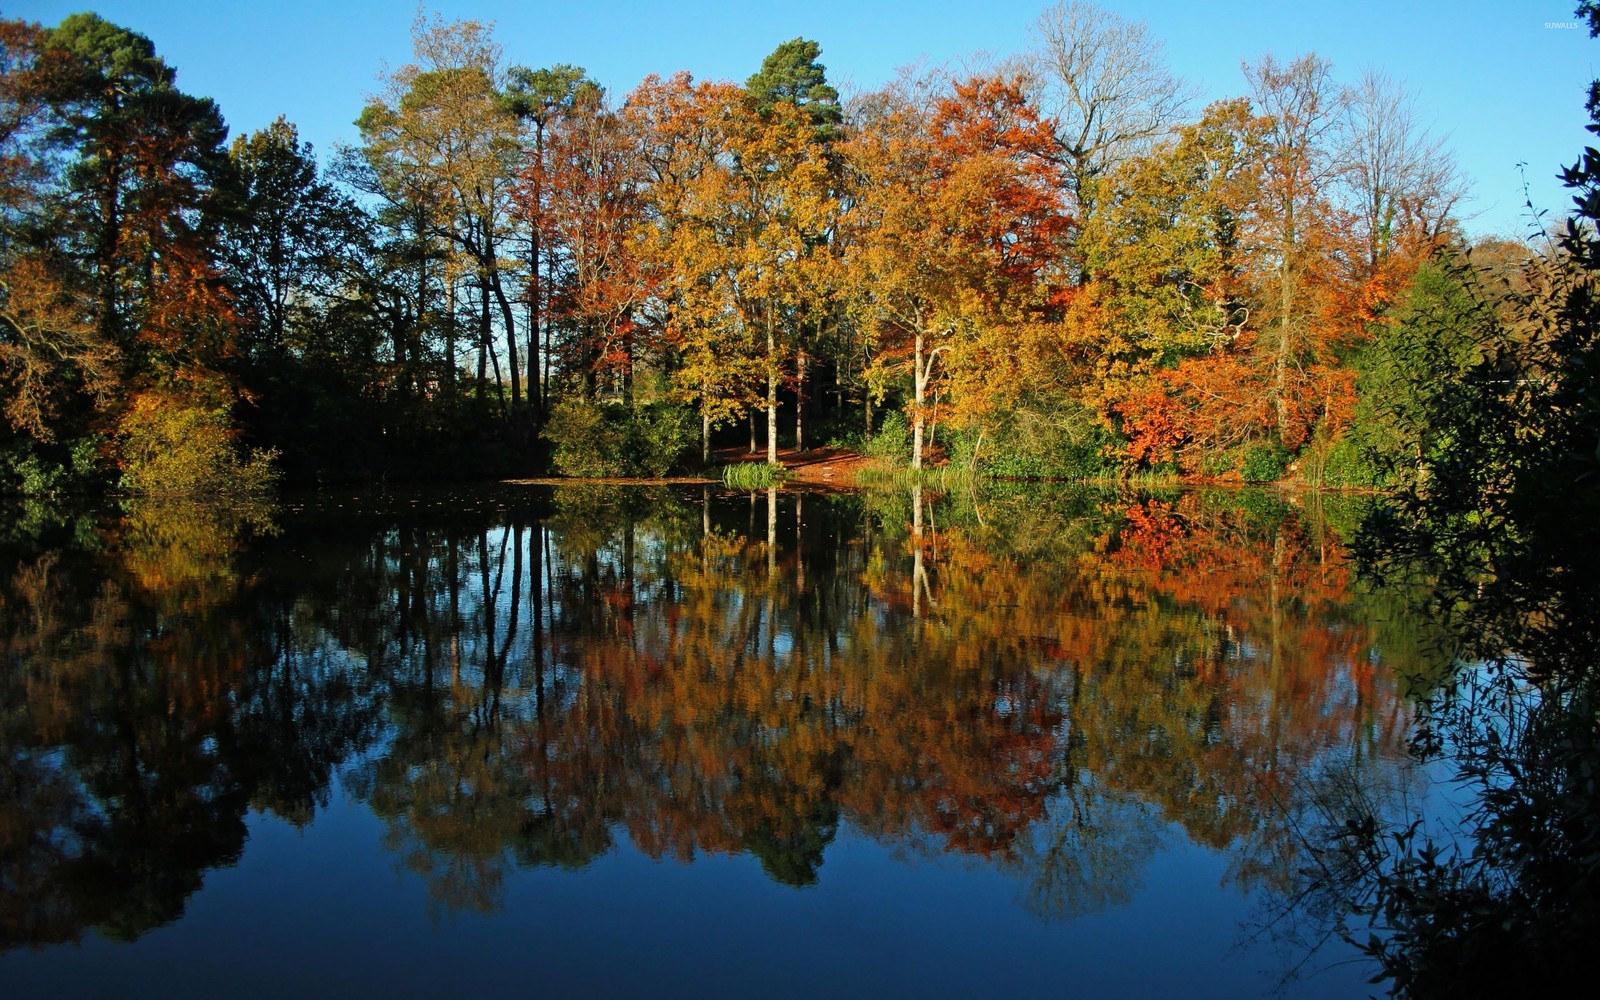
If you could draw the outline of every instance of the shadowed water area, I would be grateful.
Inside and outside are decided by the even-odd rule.
[[[1419,795],[1423,782],[1406,760],[1407,703],[1397,692],[1429,659],[1400,602],[1357,587],[1344,544],[1358,511],[1342,505],[1307,510],[1276,495],[1003,490],[978,495],[744,493],[698,487],[490,490],[398,498],[334,495],[263,508],[151,503],[71,518],[23,513],[0,537],[0,991],[8,996],[556,993],[682,995],[1239,995],[1348,996],[1372,973],[1337,941],[1310,956],[1286,906],[1303,831],[1325,818],[1327,789],[1357,787],[1376,803]]]

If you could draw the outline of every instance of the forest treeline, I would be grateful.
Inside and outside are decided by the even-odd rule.
[[[1198,108],[1143,25],[1085,3],[1046,9],[1028,51],[974,71],[906,71],[880,89],[843,98],[828,82],[817,42],[782,43],[744,84],[651,76],[625,95],[612,94],[576,66],[515,66],[483,23],[417,16],[412,61],[384,74],[356,120],[360,141],[320,161],[287,118],[232,140],[214,102],[184,93],[148,38],[86,13],[53,26],[0,22],[0,489],[37,493],[92,484],[152,492],[251,490],[273,483],[537,471],[657,473],[738,440],[775,462],[779,448],[842,441],[917,467],[938,457],[989,474],[1079,476],[1136,473],[1397,486],[1425,446],[1416,423],[1438,354],[1470,365],[1500,296],[1514,295],[1533,253],[1515,241],[1466,241],[1457,214],[1466,187],[1403,87],[1375,71],[1345,82],[1317,55],[1244,63],[1241,96]]]

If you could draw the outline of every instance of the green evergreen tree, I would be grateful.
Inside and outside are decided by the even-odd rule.
[[[829,140],[839,137],[843,116],[838,91],[826,82],[825,66],[817,62],[821,49],[817,42],[798,37],[781,44],[763,60],[760,71],[746,80],[745,89],[760,114],[769,115],[777,103],[789,103],[803,109],[816,127],[820,139]]]

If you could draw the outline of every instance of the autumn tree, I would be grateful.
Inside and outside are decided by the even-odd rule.
[[[1446,142],[1427,127],[1416,108],[1414,96],[1389,76],[1370,69],[1347,91],[1340,156],[1351,206],[1350,223],[1360,254],[1358,272],[1359,300],[1352,305],[1369,317],[1391,302],[1417,265],[1451,236],[1456,222],[1454,213],[1464,196],[1463,185]]]
[[[644,145],[650,222],[641,249],[658,271],[667,332],[679,347],[681,364],[675,377],[681,391],[700,402],[703,444],[713,421],[742,412],[750,403],[750,375],[764,390],[768,461],[777,462],[779,387],[813,297],[814,264],[826,245],[836,208],[828,149],[817,124],[829,117],[826,85],[807,84],[808,104],[798,104],[780,83],[771,83],[767,101],[727,84],[694,84],[685,74],[667,82],[651,79],[630,97],[627,113]],[[813,46],[788,54],[820,79]]]
[[[206,240],[217,208],[213,195],[227,162],[222,144],[227,132],[218,109],[210,99],[190,97],[174,87],[174,71],[158,57],[148,39],[89,14],[69,16],[46,36],[53,63],[43,90],[56,121],[49,138],[69,157],[61,206],[70,224],[63,230],[97,300],[95,321],[102,338],[127,348],[137,344],[145,362],[172,367],[205,362],[231,347],[227,304],[211,262]]]
[[[920,469],[930,414],[928,399],[941,363],[971,389],[977,405],[978,383],[1001,384],[1016,329],[1047,315],[1061,283],[1062,248],[1072,228],[1059,167],[1052,158],[1054,135],[1028,102],[1017,80],[973,78],[936,97],[907,86],[878,98],[848,150],[858,182],[852,226],[858,236],[853,270],[854,310],[879,336],[879,377],[900,370],[909,374],[912,390],[912,466]]]
[[[614,380],[622,395],[632,403],[635,365],[641,350],[640,310],[651,289],[647,273],[641,269],[634,244],[636,228],[642,223],[642,171],[638,150],[623,120],[609,107],[604,89],[590,83],[575,90],[571,104],[546,141],[542,186],[546,206],[540,221],[563,264],[551,289],[552,320],[566,329],[565,368],[579,379],[586,396],[593,397],[602,384]]]
[[[764,59],[760,70],[746,81],[745,93],[763,122],[771,122],[778,106],[784,103],[802,111],[814,126],[815,151],[835,175],[832,195],[836,198],[841,188],[833,146],[844,136],[844,117],[837,90],[827,82],[825,67],[817,61],[822,51],[815,41],[798,38],[785,42]],[[835,304],[839,276],[835,205],[823,205],[824,214],[835,217],[816,219],[796,268],[810,292],[794,311],[790,337],[794,344],[795,448],[804,449],[804,418],[808,370],[813,357],[819,351],[824,327],[836,315]],[[769,462],[773,431],[769,425]]]
[[[0,275],[0,384],[7,387],[4,415],[14,430],[48,444],[59,434],[62,410],[83,395],[103,404],[119,383],[116,367],[118,352],[100,337],[73,290],[63,285],[39,257],[23,257],[11,263]]]
[[[1097,181],[1099,210],[1085,222],[1078,246],[1096,277],[1085,291],[1078,344],[1093,375],[1084,381],[1084,399],[1105,419],[1121,423],[1133,459],[1157,464],[1177,456],[1186,466],[1261,432],[1256,406],[1246,405],[1252,380],[1239,381],[1240,366],[1255,346],[1258,280],[1249,229],[1259,203],[1264,122],[1240,99],[1212,104],[1198,122],[1178,129],[1174,137]]]
[[[1347,100],[1333,79],[1331,63],[1310,53],[1285,65],[1267,55],[1244,69],[1257,109],[1266,120],[1261,203],[1257,221],[1262,269],[1269,274],[1273,292],[1262,301],[1267,313],[1262,328],[1265,368],[1269,373],[1266,394],[1274,413],[1275,430],[1283,444],[1294,448],[1304,440],[1316,415],[1319,374],[1326,374],[1326,345],[1336,340],[1339,320],[1322,309],[1317,295],[1339,279],[1347,259],[1335,256],[1333,245],[1343,231],[1336,220],[1331,199],[1333,183],[1342,166],[1337,157],[1336,137]]]
[[[1214,104],[1200,121],[1099,181],[1101,211],[1087,221],[1079,247],[1094,273],[1086,346],[1098,369],[1114,378],[1091,383],[1088,398],[1126,435],[1130,457],[1149,464],[1175,461],[1186,470],[1224,474],[1244,463],[1249,477],[1275,478],[1292,453],[1314,444],[1313,475],[1354,414],[1357,390],[1351,361],[1423,260],[1452,229],[1455,195],[1449,158],[1422,128],[1390,83],[1370,78],[1353,91],[1337,87],[1327,64],[1309,55],[1285,67],[1268,57],[1247,71],[1256,99]]]
[[[0,21],[0,384],[6,385],[4,414],[13,431],[42,444],[56,441],[66,414],[85,401],[106,402],[118,383],[118,350],[97,329],[93,313],[70,280],[70,271],[60,257],[29,248],[28,229],[38,225],[41,202],[48,193],[45,151],[40,148],[39,126],[48,110],[42,87],[49,62],[44,45],[47,34],[42,28],[19,21]],[[69,437],[83,431],[81,418],[68,432]]]
[[[453,256],[449,242],[442,234],[447,223],[449,206],[444,192],[432,177],[411,170],[394,158],[369,156],[367,148],[345,148],[337,165],[339,179],[364,198],[374,222],[372,268],[356,274],[357,295],[367,316],[386,341],[384,355],[389,368],[384,379],[399,396],[421,397],[428,383],[437,381],[446,399],[454,403],[459,372],[457,311],[455,307],[456,268],[449,265]]]
[[[1120,362],[1130,368],[1165,362],[1236,340],[1248,318],[1250,292],[1243,282],[1247,251],[1244,229],[1259,197],[1260,161],[1263,122],[1251,114],[1247,100],[1232,100],[1211,105],[1199,121],[1179,128],[1171,139],[1134,158],[1098,184],[1100,210],[1084,224],[1078,245],[1086,261],[1107,288],[1108,324],[1120,339],[1108,352],[1106,375]]]
[[[811,116],[797,105],[779,101],[767,114],[748,117],[730,138],[730,151],[736,164],[734,201],[729,202],[728,251],[735,300],[746,328],[756,330],[763,341],[768,463],[778,463],[778,391],[787,360],[797,351],[804,314],[813,306],[811,273],[832,225],[835,205],[826,148],[817,141]]]
[[[40,64],[46,32],[38,25],[18,20],[0,20],[0,210],[10,230],[35,203],[44,186],[47,172],[38,141],[38,124],[47,107],[42,89],[47,66]]]
[[[237,384],[225,364],[237,351],[237,309],[217,266],[215,240],[229,175],[223,119],[212,101],[187,95],[174,87],[174,74],[146,38],[89,14],[71,16],[42,36],[37,87],[43,139],[62,166],[57,183],[41,201],[39,268],[11,285],[14,306],[29,299],[31,321],[16,311],[14,329],[55,332],[80,331],[62,359],[90,393],[107,386],[101,375],[113,349],[122,390],[112,411],[125,484],[140,490],[219,486],[240,461],[260,470],[259,484],[272,479],[266,456],[243,460],[237,452]],[[179,427],[204,428],[205,433],[180,435],[195,443],[194,466],[204,472],[192,481],[164,483],[137,475],[138,455],[156,447]],[[95,335],[85,340],[80,325],[87,322]]]
[[[757,379],[759,362],[736,302],[727,252],[727,203],[735,194],[735,172],[726,152],[732,127],[741,119],[744,95],[736,85],[694,80],[685,72],[666,80],[651,76],[630,94],[622,111],[642,160],[644,224],[636,230],[636,252],[656,291],[647,304],[676,357],[670,378],[680,399],[694,401],[701,417],[701,460],[708,461],[712,424],[740,416],[751,402],[750,386]]]

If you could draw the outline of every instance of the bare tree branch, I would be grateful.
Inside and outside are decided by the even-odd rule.
[[[1150,36],[1147,25],[1089,3],[1073,2],[1047,8],[1032,29],[1037,46],[1030,58],[1037,100],[1044,114],[1054,119],[1059,144],[1075,195],[1085,201],[1089,179],[1147,148],[1180,121],[1195,91],[1166,68],[1160,41]]]

